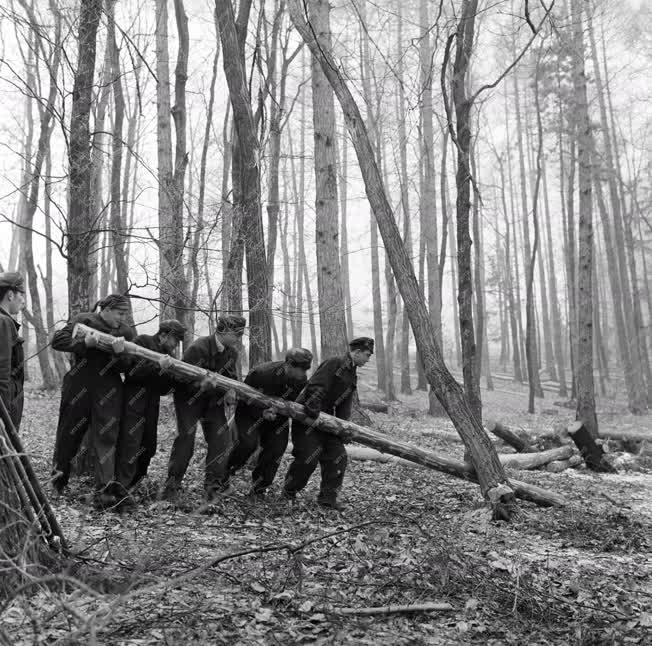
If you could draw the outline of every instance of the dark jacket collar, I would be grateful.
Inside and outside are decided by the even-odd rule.
[[[21,326],[12,315],[7,312],[4,308],[0,307],[0,314],[6,316],[11,319],[15,326],[17,331],[19,330]]]

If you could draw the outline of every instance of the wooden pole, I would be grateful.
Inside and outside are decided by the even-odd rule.
[[[52,542],[53,546],[67,554],[68,548],[64,536],[49,502],[42,489],[28,457],[23,448],[22,443],[4,402],[0,397],[0,419],[4,426],[4,432],[18,459],[14,462],[17,473],[21,480],[25,491],[30,499],[33,508],[48,538]],[[9,456],[10,460],[15,456]]]
[[[362,427],[352,422],[340,419],[322,412],[317,419],[309,417],[301,404],[266,395],[241,382],[230,379],[207,370],[156,352],[124,340],[122,353],[157,363],[162,371],[180,381],[189,382],[209,378],[217,390],[233,390],[241,400],[262,409],[273,408],[279,414],[310,425],[319,430],[339,437],[346,441],[352,440],[378,450],[444,473],[477,482],[477,477],[471,465],[455,458],[429,451],[407,443],[394,440],[371,429]],[[533,485],[510,480],[517,496],[544,506],[562,506],[567,503],[562,496]],[[116,338],[109,334],[101,332],[82,324],[77,324],[73,330],[73,338],[80,338],[90,334],[96,338],[98,350],[114,353],[119,345]]]

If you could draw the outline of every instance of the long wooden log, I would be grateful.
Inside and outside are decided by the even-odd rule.
[[[308,416],[303,406],[294,402],[268,396],[239,381],[235,381],[223,376],[148,349],[131,342],[123,341],[121,351],[125,354],[154,362],[163,371],[180,381],[188,382],[210,378],[217,390],[233,390],[240,399],[261,409],[274,408],[278,414],[310,425],[319,430],[391,454],[420,465],[458,477],[477,482],[477,478],[472,466],[462,461],[403,442],[397,441],[368,428],[322,413],[315,419]],[[544,506],[563,506],[567,502],[562,496],[533,485],[509,480],[517,496]],[[73,337],[85,337],[88,333],[97,339],[97,348],[107,352],[114,352],[116,337],[100,332],[82,324],[77,324],[73,331]]]
[[[521,453],[528,452],[532,450],[531,444],[526,435],[513,431],[499,422],[492,420],[488,420],[485,426],[487,430],[495,435],[511,446],[517,451]]]
[[[573,450],[571,446],[564,446],[543,451],[531,453],[524,453],[507,455],[503,454],[498,456],[505,467],[511,467],[521,469],[535,469],[545,465],[552,461],[567,460],[573,455]]]

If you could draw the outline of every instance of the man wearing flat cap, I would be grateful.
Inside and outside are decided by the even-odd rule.
[[[305,487],[318,463],[321,467],[321,484],[318,502],[322,506],[338,510],[344,509],[338,501],[347,462],[347,456],[343,441],[339,437],[317,430],[312,424],[294,422],[292,427],[293,459],[285,479],[284,492],[286,498],[294,499],[297,493]],[[360,337],[349,342],[349,352],[343,356],[330,358],[321,363],[297,398],[297,403],[303,404],[308,414],[315,419],[322,411],[345,420],[350,419],[354,395],[357,385],[357,368],[367,363],[374,349],[374,340],[368,337]]]
[[[2,272],[0,276],[0,395],[17,430],[21,424],[23,406],[24,361],[23,339],[19,334],[20,324],[14,319],[25,306],[24,282],[22,276],[16,272]]]
[[[127,359],[109,354],[97,348],[97,340],[91,333],[82,338],[72,337],[75,324],[81,323],[102,332],[118,337],[114,343],[116,353],[120,351],[123,340],[132,341],[135,335],[130,323],[131,311],[129,297],[121,294],[110,294],[98,301],[91,312],[84,312],[72,317],[64,327],[52,336],[52,349],[71,354],[71,367],[63,379],[59,416],[53,461],[52,486],[59,494],[68,483],[72,461],[78,452],[85,434],[89,432],[89,448],[93,456],[96,489],[95,504],[101,508],[111,507],[117,503],[115,481],[115,455],[123,404],[123,384],[121,372],[128,368]]]
[[[238,433],[238,438],[229,462],[230,471],[233,473],[243,466],[260,445],[260,449],[252,475],[252,486],[249,496],[264,497],[266,491],[273,481],[288,443],[290,421],[288,417],[279,415],[274,408],[264,410],[240,399],[237,409],[236,418]],[[294,401],[307,383],[307,373],[312,363],[312,352],[303,348],[294,348],[287,351],[284,361],[267,362],[257,366],[250,371],[243,382],[266,395]]]
[[[162,372],[159,364],[146,359],[134,358],[129,369],[125,372],[123,413],[117,445],[116,466],[116,479],[125,492],[135,486],[147,473],[149,465],[157,450],[157,429],[160,406],[160,397],[170,392],[174,384],[172,378]],[[187,329],[178,320],[163,320],[156,335],[138,335],[133,342],[157,353],[174,356],[179,343],[183,341]]]
[[[174,393],[174,403],[177,422],[177,435],[173,443],[168,466],[168,476],[161,495],[163,499],[173,502],[177,499],[180,486],[194,451],[196,425],[200,420],[207,446],[205,473],[205,496],[208,503],[230,492],[229,486],[228,462],[233,443],[231,428],[228,422],[225,408],[234,405],[237,399],[234,392],[221,393],[208,375],[205,379],[184,383],[177,382]],[[183,357],[184,361],[232,379],[238,379],[237,365],[239,348],[246,323],[244,317],[233,315],[219,317],[215,334],[197,338],[185,351]]]

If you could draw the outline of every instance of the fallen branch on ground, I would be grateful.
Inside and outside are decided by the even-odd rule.
[[[346,608],[334,609],[338,614],[349,615],[363,615],[367,616],[376,615],[382,615],[402,613],[409,613],[453,610],[453,606],[449,603],[443,602],[429,602],[420,604],[372,607],[360,608]]]

